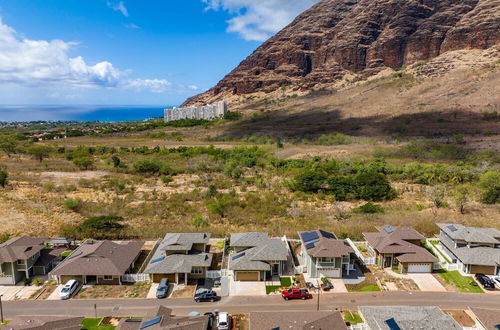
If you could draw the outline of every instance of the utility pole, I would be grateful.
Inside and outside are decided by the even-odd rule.
[[[0,324],[3,324],[4,322],[3,312],[2,299],[1,299],[3,295],[4,294],[0,294],[0,317],[1,321],[0,321],[1,323]]]
[[[317,311],[321,310],[320,309],[320,298],[321,288],[319,284],[319,280],[317,283],[318,298],[317,301]]]

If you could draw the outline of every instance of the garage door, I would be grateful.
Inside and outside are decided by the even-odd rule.
[[[487,275],[494,275],[495,273],[495,267],[493,266],[485,266],[473,265],[470,272],[473,274],[481,273]]]
[[[160,282],[162,278],[168,278],[170,283],[175,282],[175,274],[153,274],[153,282],[158,283]]]
[[[426,273],[431,272],[431,264],[409,264],[408,267],[408,273]]]
[[[237,272],[236,276],[236,280],[241,281],[259,281],[259,272]]]
[[[66,283],[70,280],[75,280],[81,283],[83,283],[83,276],[76,276],[62,275],[61,278],[61,284],[65,284]]]

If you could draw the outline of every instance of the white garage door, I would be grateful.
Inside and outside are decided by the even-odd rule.
[[[408,273],[426,273],[431,272],[431,264],[409,264],[408,267]]]

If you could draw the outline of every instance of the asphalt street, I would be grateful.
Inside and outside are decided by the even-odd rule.
[[[279,296],[274,296],[254,296],[226,297],[218,302],[195,303],[192,299],[167,299],[163,300],[149,299],[128,299],[78,300],[56,301],[41,300],[9,301],[3,303],[4,315],[8,318],[18,315],[70,315],[91,317],[98,316],[144,316],[151,307],[162,304],[172,309],[175,315],[185,315],[190,312],[196,311],[201,313],[216,310],[234,313],[245,313],[255,311],[313,311],[317,309],[317,296],[307,301],[285,301]],[[365,293],[348,293],[320,294],[320,310],[334,310],[338,308],[354,308],[373,305],[384,306],[399,305],[428,306],[435,305],[443,308],[458,309],[472,307],[500,308],[500,295],[457,293],[423,292],[369,292]]]

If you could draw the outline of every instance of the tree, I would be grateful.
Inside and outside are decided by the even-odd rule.
[[[454,203],[461,214],[465,214],[465,208],[470,199],[469,194],[470,196],[470,189],[467,185],[462,185],[457,187],[454,191],[452,196]]]
[[[13,138],[9,136],[4,136],[0,137],[0,150],[2,150],[9,158],[11,155],[16,153],[17,144],[14,138]]]
[[[121,163],[121,159],[118,156],[114,155],[113,155],[111,159],[112,159],[113,164],[115,168],[118,168],[119,167]]]
[[[81,169],[83,170],[87,170],[93,166],[94,162],[94,161],[91,157],[83,156],[84,157],[80,157],[73,159],[73,163]]]
[[[435,185],[437,186],[432,186],[428,191],[428,196],[433,202],[437,209],[438,208],[445,207],[446,205],[445,199],[446,195],[446,190],[445,186],[439,185]]]
[[[136,172],[146,174],[158,174],[164,165],[160,160],[152,159],[143,159],[136,161],[133,165],[133,166]]]
[[[198,228],[208,227],[208,219],[205,218],[201,215],[197,215],[193,218],[192,222],[192,225]]]
[[[481,196],[481,202],[488,204],[493,204],[500,203],[500,171],[491,171],[482,175],[480,179],[480,185],[483,189],[483,192]]]
[[[7,184],[8,180],[8,173],[5,171],[1,169],[0,170],[0,187],[1,185],[4,189]]]
[[[33,145],[26,148],[26,152],[31,155],[40,162],[42,162],[44,158],[50,157],[49,156],[52,151],[52,147],[44,145]]]

